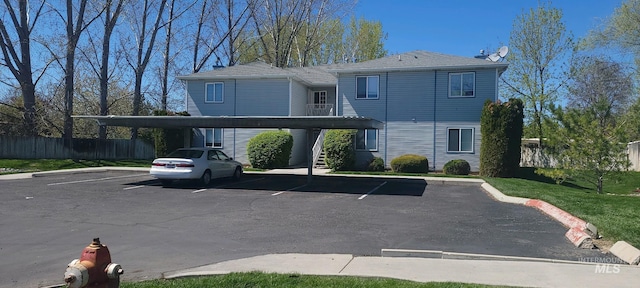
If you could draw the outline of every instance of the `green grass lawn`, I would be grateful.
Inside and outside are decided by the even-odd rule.
[[[543,200],[580,218],[595,225],[604,239],[613,242],[623,240],[636,247],[640,247],[640,197],[630,195],[639,194],[635,192],[640,186],[640,172],[621,172],[617,180],[605,180],[603,194],[597,194],[595,188],[587,182],[575,180],[569,180],[560,185],[556,184],[549,178],[535,174],[533,168],[522,168],[518,176],[513,178],[485,178],[485,181],[507,195]]]
[[[0,159],[0,175],[14,173],[37,172],[66,169],[109,166],[132,167],[150,167],[152,160],[120,160],[116,161],[106,160],[81,160],[59,159]]]
[[[347,277],[335,276],[319,276],[288,274],[280,274],[252,272],[250,273],[233,273],[224,275],[201,277],[192,277],[168,280],[156,280],[133,283],[129,282],[125,283],[121,283],[120,287],[125,288],[154,288],[158,287],[185,288],[207,287],[234,288],[282,287],[303,287],[326,288],[343,287],[360,288],[429,288],[461,288],[484,287],[502,287],[472,284],[454,283],[435,283],[421,283],[402,280],[382,278]]]

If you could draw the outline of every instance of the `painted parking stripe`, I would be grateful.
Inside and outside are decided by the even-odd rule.
[[[277,192],[272,194],[272,196],[276,196],[285,193],[283,192],[291,191],[301,188],[302,188],[308,185],[309,184],[306,184],[292,188],[288,189],[284,191]]]
[[[190,193],[198,193],[206,191],[208,189],[198,189],[200,190],[196,190]]]
[[[257,181],[266,179],[264,178],[257,178],[259,179],[254,179],[238,182],[231,183],[229,184],[224,184],[219,186],[213,187],[216,188],[222,188],[233,185],[248,183]]]
[[[82,180],[63,182],[52,183],[46,184],[49,186],[62,185],[69,184],[73,184],[91,182],[104,181],[109,180],[125,178],[129,178],[143,176],[148,176],[148,174],[135,174],[133,175],[127,175],[121,176],[109,177],[93,179]]]
[[[387,183],[386,181],[382,183],[370,191],[366,194],[359,197],[358,200],[362,200],[363,199],[369,195],[373,193],[381,187]]]
[[[129,190],[141,188],[146,187],[144,186],[131,186],[133,187],[128,187],[122,189],[124,190]]]

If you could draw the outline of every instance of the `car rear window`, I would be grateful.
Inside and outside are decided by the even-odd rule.
[[[184,158],[191,159],[200,158],[202,155],[204,151],[200,150],[177,150],[167,155],[167,157],[174,158]]]

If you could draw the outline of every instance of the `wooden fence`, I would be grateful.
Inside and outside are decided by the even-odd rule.
[[[135,149],[131,149],[132,141],[128,139],[109,139],[105,140],[93,139],[73,139],[72,143],[66,144],[64,140],[60,138],[36,137],[20,137],[0,135],[0,158],[7,159],[75,159],[98,160],[148,159],[153,159],[155,156],[154,146],[141,140],[135,141]]]
[[[550,156],[542,153],[539,147],[537,146],[535,141],[528,139],[523,139],[523,144],[521,147],[521,158],[520,167],[554,167],[557,165],[557,161]],[[627,143],[627,155],[631,165],[627,170],[634,171],[640,171],[640,141]]]

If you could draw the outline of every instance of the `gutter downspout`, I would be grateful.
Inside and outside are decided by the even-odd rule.
[[[387,163],[388,156],[387,152],[388,152],[387,146],[388,147],[387,123],[388,121],[388,96],[389,98],[388,91],[388,78],[389,72],[386,72],[385,79],[385,114],[384,133],[384,163]]]
[[[237,81],[238,80],[234,79],[234,105],[234,116],[238,116],[237,113]],[[237,128],[233,128],[233,156],[235,160],[237,158],[236,151],[236,144],[237,146],[236,138]]]
[[[437,153],[436,144],[436,138],[437,134],[436,129],[436,124],[437,120],[436,115],[437,107],[436,109],[437,101],[437,76],[438,70],[434,70],[434,90],[433,111],[433,162],[432,160],[434,172],[435,171],[436,163],[436,151]]]

